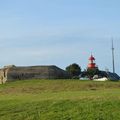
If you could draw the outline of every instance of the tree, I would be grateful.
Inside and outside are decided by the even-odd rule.
[[[91,79],[92,79],[94,75],[99,74],[99,69],[97,68],[92,69],[88,68],[87,71],[87,76]]]
[[[78,64],[74,63],[66,67],[66,71],[69,72],[69,73],[73,79],[73,77],[78,77],[79,76],[81,72],[81,68]]]

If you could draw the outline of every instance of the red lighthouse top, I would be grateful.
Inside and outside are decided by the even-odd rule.
[[[96,64],[95,61],[94,63],[95,59],[92,54],[89,59],[89,61],[88,68],[92,69],[96,68]]]
[[[91,58],[90,56],[89,60],[93,60],[92,61],[96,59],[93,57],[93,55],[91,55]]]

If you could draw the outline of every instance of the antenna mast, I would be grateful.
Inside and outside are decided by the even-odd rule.
[[[115,63],[114,58],[114,49],[113,38],[112,39],[112,59],[113,69],[113,73],[115,73],[115,64],[114,61]]]

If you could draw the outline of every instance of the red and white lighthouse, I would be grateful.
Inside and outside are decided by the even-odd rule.
[[[97,68],[95,61],[95,59],[93,55],[91,55],[89,59],[88,69],[92,69]]]

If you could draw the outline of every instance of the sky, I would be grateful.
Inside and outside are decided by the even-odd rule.
[[[114,41],[115,53],[115,61],[116,73],[120,74],[120,39],[120,1],[118,0],[0,0],[0,67],[13,64],[17,66],[47,65],[55,65],[63,69],[67,66],[73,63],[77,63],[81,66],[82,70],[86,69],[88,63],[88,59],[91,54],[92,53],[96,59],[96,63],[101,70],[109,69],[109,71],[112,71],[112,66],[111,43],[112,37]]]

